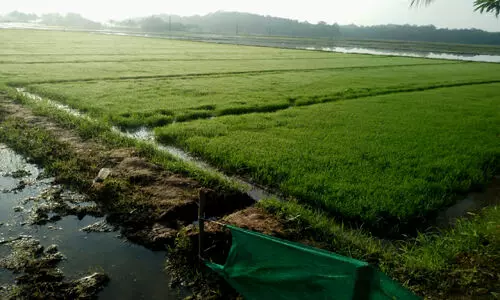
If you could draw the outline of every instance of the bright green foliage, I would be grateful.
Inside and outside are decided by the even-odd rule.
[[[334,214],[365,222],[374,227],[421,225],[432,213],[452,203],[454,195],[486,183],[499,167],[500,145],[498,138],[500,133],[499,84],[461,87],[403,94],[389,95],[288,109],[275,113],[220,117],[215,119],[176,124],[156,130],[158,138],[166,143],[174,142],[228,170],[249,174],[260,183],[276,187],[285,193]]]
[[[0,30],[0,35],[4,43],[0,51],[1,61],[20,62],[27,62],[40,61],[44,62],[98,59],[103,56],[107,59],[117,58],[128,59],[136,57],[151,58],[158,56],[171,59],[230,59],[253,58],[257,57],[271,59],[269,58],[331,57],[330,53],[299,51],[293,51],[282,49],[255,47],[245,47],[163,39],[155,39],[124,36],[114,36],[82,32],[41,31],[36,30]]]
[[[406,67],[394,67],[313,71],[309,72],[289,72],[272,74],[217,76],[179,79],[119,80],[30,85],[29,89],[34,92],[65,103],[88,113],[97,118],[104,118],[122,126],[154,126],[163,125],[174,120],[180,121],[222,115],[264,111],[273,111],[286,108],[293,105],[300,105],[395,92],[432,88],[444,85],[457,85],[496,80],[500,81],[500,66],[493,64],[458,63],[437,66],[426,65]]]

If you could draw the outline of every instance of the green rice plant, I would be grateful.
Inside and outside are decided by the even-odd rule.
[[[499,169],[500,149],[498,138],[500,133],[499,84],[457,87],[419,92],[387,95],[294,108],[274,113],[219,117],[215,119],[172,124],[155,130],[157,138],[166,143],[175,143],[230,172],[243,174],[262,184],[276,188],[285,194],[296,197],[299,201],[324,210],[335,216],[386,231],[389,227],[395,232],[408,232],[429,224],[438,211],[452,204],[457,197],[486,184]]]

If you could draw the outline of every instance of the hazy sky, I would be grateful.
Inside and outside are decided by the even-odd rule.
[[[438,27],[459,28],[468,28],[473,27],[491,31],[500,31],[500,21],[491,14],[482,15],[473,11],[472,0],[438,0],[430,7],[409,8],[409,0],[309,0],[305,1],[283,0],[244,0],[180,0],[175,1],[149,0],[134,1],[120,0],[2,0],[0,7],[0,15],[15,10],[38,13],[59,12],[77,12],[88,18],[99,21],[104,21],[111,18],[118,19],[164,13],[168,13],[184,15],[203,14],[219,10],[248,12],[304,20],[314,23],[322,20],[331,23],[348,24],[352,23],[364,25],[383,24],[391,23],[396,24],[416,24],[420,25],[433,24]]]

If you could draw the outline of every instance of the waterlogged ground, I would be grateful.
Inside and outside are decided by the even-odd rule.
[[[0,242],[15,239],[21,236],[31,236],[46,248],[54,243],[65,258],[58,266],[65,275],[67,280],[74,280],[96,272],[106,273],[112,279],[99,294],[99,299],[176,299],[182,296],[180,292],[169,290],[169,277],[163,270],[165,252],[154,252],[130,243],[119,237],[119,233],[110,226],[104,226],[103,230],[111,232],[87,232],[80,230],[97,222],[105,223],[104,218],[100,217],[69,215],[58,220],[61,214],[49,213],[45,216],[34,218],[34,213],[52,203],[51,199],[57,198],[72,207],[93,207],[93,203],[86,203],[83,196],[71,193],[54,184],[52,178],[44,178],[43,170],[25,160],[4,145],[0,144],[0,225]],[[0,269],[0,286],[12,285],[19,274],[14,275],[8,270]],[[5,258],[10,252],[9,244],[0,244],[0,255]],[[34,221],[42,225],[31,225]]]

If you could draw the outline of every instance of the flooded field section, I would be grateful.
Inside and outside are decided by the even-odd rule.
[[[23,288],[29,288],[31,283],[30,278],[35,277],[47,281],[61,281],[55,286],[61,288],[69,296],[79,289],[91,296],[97,296],[101,299],[176,299],[185,297],[187,293],[170,289],[169,284],[170,278],[164,271],[165,251],[153,252],[141,246],[132,244],[121,238],[118,229],[106,223],[105,217],[100,214],[99,209],[94,203],[87,202],[84,195],[76,194],[54,183],[53,178],[45,176],[44,171],[0,143],[0,299],[8,298],[19,294]]]

